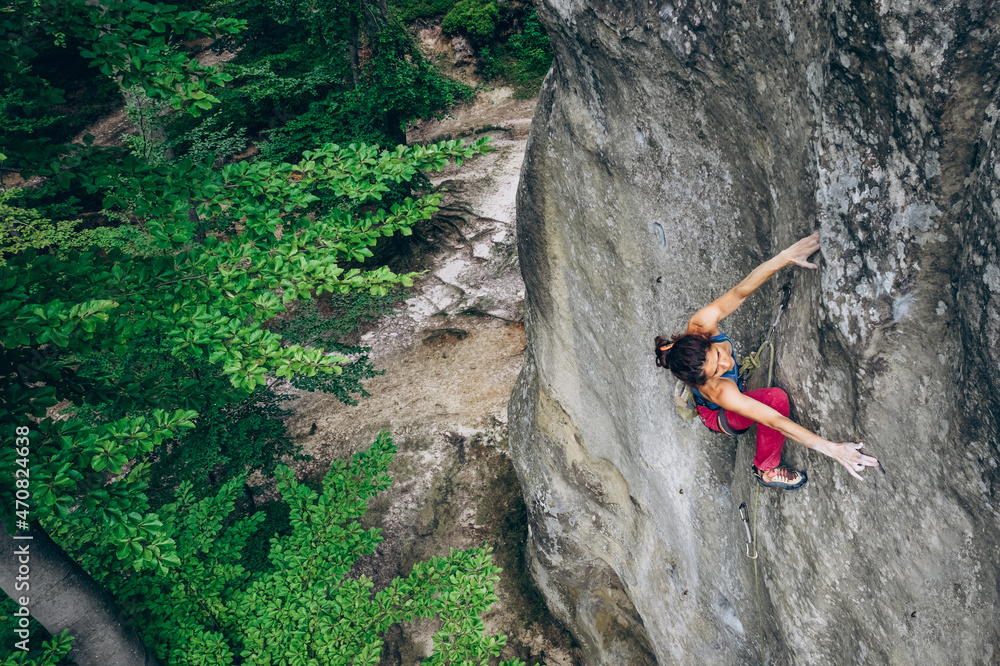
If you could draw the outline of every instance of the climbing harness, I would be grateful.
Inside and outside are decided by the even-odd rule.
[[[757,350],[746,356],[740,364],[737,377],[737,383],[741,391],[747,386],[748,382],[754,371],[761,367],[765,350],[770,350],[768,365],[767,386],[772,384],[775,355],[775,350],[772,338],[781,316],[789,301],[791,286],[790,280],[782,286],[782,296],[777,315],[765,339]],[[675,384],[673,397],[678,415],[684,420],[692,420],[699,415],[696,397],[691,388],[680,379]],[[731,428],[725,418],[724,410],[720,410],[720,416],[718,422],[720,429],[727,434],[736,436],[747,429],[737,431]]]
[[[732,427],[728,420],[727,411],[723,409],[719,409],[718,412],[717,425],[720,430],[726,434],[733,436],[736,436],[750,429],[751,426],[747,426],[746,428],[736,429]]]

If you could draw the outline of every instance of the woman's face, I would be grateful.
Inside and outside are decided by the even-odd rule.
[[[726,343],[714,343],[709,349],[706,355],[706,359],[703,370],[708,379],[718,378],[735,367],[735,361],[730,352]]]

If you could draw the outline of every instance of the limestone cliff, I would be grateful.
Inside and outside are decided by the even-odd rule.
[[[578,637],[593,664],[761,664],[761,632],[768,664],[995,664],[1000,662],[1000,544],[998,420],[1000,413],[1000,146],[997,141],[1000,8],[993,2],[820,2],[696,0],[542,0],[539,10],[557,53],[536,110],[518,198],[519,250],[527,297],[528,358],[510,402],[512,445],[530,514],[532,567],[550,605]],[[653,335],[679,331],[694,311],[733,285],[761,261],[816,228],[823,232],[818,271],[786,268],[723,325],[743,354],[762,339],[776,314],[778,286],[791,279],[791,302],[778,327],[777,383],[789,391],[795,419],[833,441],[864,441],[889,472],[857,482],[831,460],[789,441],[785,460],[808,470],[811,481],[798,493],[760,492],[760,609],[737,506],[754,498],[748,475],[753,434],[735,440],[677,418],[671,403],[673,379],[653,364]]]

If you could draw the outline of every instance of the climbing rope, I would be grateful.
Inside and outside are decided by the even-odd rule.
[[[760,603],[758,567],[757,558],[754,556],[754,569],[755,591],[760,643],[760,650],[762,662],[762,666],[766,665],[763,625]],[[755,483],[755,493],[753,515],[753,544],[755,556],[757,555],[756,545],[757,525],[757,509],[760,485]]]
[[[753,511],[753,531],[751,532],[749,518],[746,513],[747,509],[745,502],[741,503],[739,510],[740,516],[744,523],[747,536],[747,543],[745,547],[746,556],[754,562],[755,593],[762,660],[762,664],[765,663],[763,632],[763,626],[761,620],[759,586],[758,565],[757,560],[759,555],[756,544],[757,520],[756,521],[759,492],[759,484],[755,484],[755,493]],[[754,553],[751,556],[751,547]]]
[[[763,355],[766,349],[770,350],[766,388],[772,386],[775,355],[773,336],[781,316],[789,301],[791,282],[786,282],[782,288],[782,297],[776,317],[765,339],[757,350],[746,356],[740,366],[738,376],[742,378],[744,384],[748,384],[751,375],[761,367]],[[747,557],[754,561],[754,577],[756,606],[758,621],[761,659],[762,666],[766,666],[766,659],[762,616],[760,600],[757,540],[757,513],[760,485],[754,482],[755,488],[752,517],[753,526],[751,533],[745,514],[745,503],[741,505],[741,515],[747,528],[749,539],[746,552]],[[749,555],[752,546],[753,556]]]
[[[768,379],[765,387],[770,387],[773,379],[773,373],[775,354],[774,344],[771,339],[770,332],[768,336],[760,346],[757,351],[753,352],[746,356],[740,365],[738,375],[749,379],[750,375],[757,369],[761,367],[761,359],[765,349],[770,348],[770,358],[768,366]]]
[[[782,293],[777,314],[764,340],[756,351],[752,352],[743,359],[738,372],[738,376],[743,379],[744,383],[748,381],[753,372],[761,367],[761,362],[765,349],[770,349],[770,355],[768,365],[768,377],[765,387],[770,387],[773,381],[773,373],[775,357],[775,350],[773,342],[773,336],[782,314],[786,308],[790,299],[791,282],[787,281],[781,288]]]

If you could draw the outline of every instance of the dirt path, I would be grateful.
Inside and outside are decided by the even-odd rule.
[[[407,129],[407,143],[423,143],[467,136],[476,131],[486,128],[502,128],[508,132],[507,138],[518,140],[526,139],[535,105],[536,99],[517,99],[512,96],[512,89],[507,87],[499,87],[479,92],[476,99],[473,103],[457,105],[439,119],[427,119],[415,122]]]

